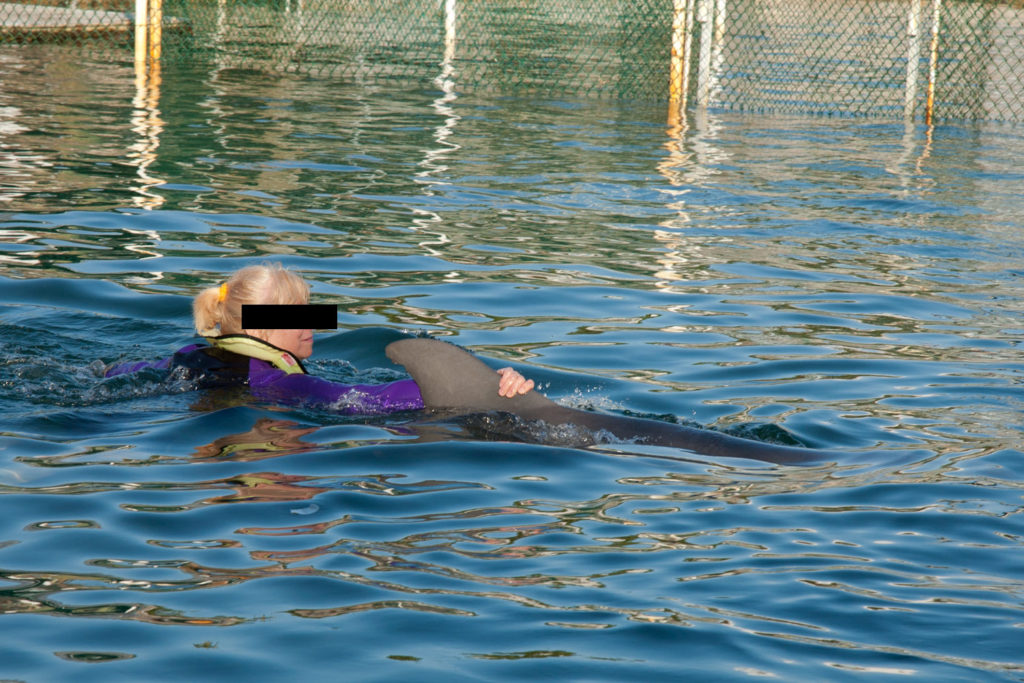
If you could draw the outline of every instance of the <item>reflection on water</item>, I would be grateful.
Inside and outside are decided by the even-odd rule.
[[[211,443],[197,448],[194,457],[199,460],[212,459],[227,459],[247,462],[312,450],[317,448],[316,444],[304,442],[302,437],[315,432],[317,427],[301,427],[294,421],[260,418],[250,431],[218,438]]]
[[[666,122],[663,105],[517,100],[459,93],[457,76],[440,63],[436,91],[414,92],[234,71],[168,71],[137,90],[130,64],[76,65],[51,48],[37,46],[0,55],[0,349],[0,615],[7,637],[0,651],[7,677],[204,680],[226,672],[252,680],[336,677],[339,664],[357,678],[488,679],[537,676],[601,680],[678,677],[680,666],[718,680],[758,675],[818,681],[875,673],[940,679],[1019,678],[1021,478],[1020,246],[1022,131],[1002,126],[919,128],[870,121],[720,116]],[[574,408],[708,426],[748,437],[838,451],[843,457],[800,468],[713,458],[633,442],[571,448],[503,415],[429,420],[418,414],[360,420],[316,408],[253,404],[242,392],[200,394],[171,372],[101,380],[94,368],[118,360],[162,357],[188,341],[190,296],[246,262],[277,259],[310,278],[314,299],[340,304],[340,332],[318,335],[313,372],[340,381],[386,381],[403,376],[381,350],[398,330],[435,333],[530,375],[552,398]]]

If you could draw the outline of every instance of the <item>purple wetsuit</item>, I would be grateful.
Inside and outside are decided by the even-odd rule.
[[[105,378],[150,369],[186,368],[191,376],[199,380],[202,388],[247,385],[255,399],[288,403],[311,403],[327,405],[345,414],[383,414],[424,408],[420,390],[415,381],[410,379],[375,385],[347,385],[306,374],[289,374],[266,361],[210,346],[194,344],[178,350],[173,356],[154,362],[131,362],[119,364],[106,369]]]

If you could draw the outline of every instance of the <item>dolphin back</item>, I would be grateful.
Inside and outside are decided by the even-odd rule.
[[[541,420],[551,425],[571,425],[584,428],[588,436],[580,436],[582,447],[610,437],[621,441],[679,448],[707,455],[747,458],[777,463],[798,463],[819,459],[820,454],[808,449],[776,445],[727,435],[719,432],[652,420],[582,411],[559,405],[537,391],[509,398],[498,395],[499,374],[464,349],[447,342],[426,338],[412,338],[392,342],[384,349],[389,359],[404,367],[418,384],[426,407],[431,409],[479,412],[501,411],[515,414],[526,420]]]

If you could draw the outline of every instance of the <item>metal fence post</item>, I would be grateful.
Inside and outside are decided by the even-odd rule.
[[[443,61],[444,76],[447,77],[451,73],[455,56],[456,44],[456,30],[457,26],[456,19],[456,0],[446,0],[444,7],[444,13],[445,43]]]
[[[905,118],[913,118],[917,95],[918,74],[920,66],[920,26],[921,0],[910,0],[910,6],[907,23],[907,64],[904,109]]]
[[[930,49],[929,68],[929,73],[925,119],[926,125],[931,125],[934,112],[934,98],[937,72],[938,46],[940,30],[940,22],[941,0],[933,0],[932,13],[932,32]]]
[[[700,38],[698,72],[697,93],[697,106],[704,109],[708,104],[710,93],[711,51],[713,39],[712,8],[712,0],[697,0],[696,20],[700,27]]]

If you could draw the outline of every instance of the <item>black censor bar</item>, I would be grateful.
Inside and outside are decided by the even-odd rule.
[[[337,329],[337,305],[323,304],[289,305],[247,305],[242,305],[242,328],[247,329]]]

